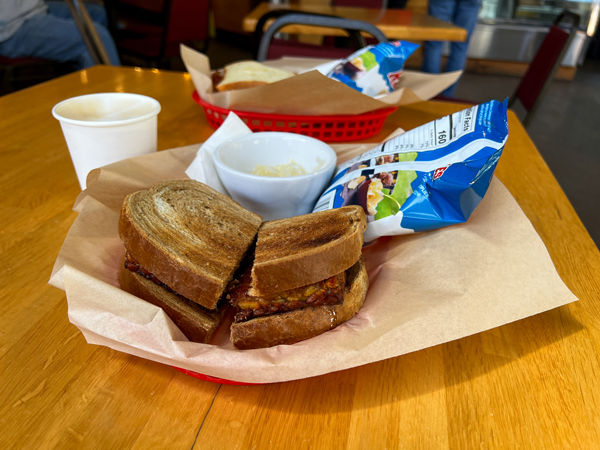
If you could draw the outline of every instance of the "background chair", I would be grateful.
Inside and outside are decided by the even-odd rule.
[[[206,49],[209,37],[209,22],[210,0],[105,0],[105,4],[109,17],[110,31],[114,38],[119,52],[122,59],[132,58],[141,60],[147,65],[152,67],[169,68],[171,58],[179,57],[179,43],[185,43],[193,47],[199,47],[198,43],[202,42],[202,50]]]
[[[557,17],[543,41],[534,58],[509,101],[508,106],[512,107],[517,98],[527,112],[522,121],[523,125],[527,126],[533,117],[538,107],[563,59],[578,28],[580,20],[579,15],[565,10]],[[571,19],[571,27],[567,32],[558,25],[565,19]]]
[[[307,56],[337,59],[350,53],[347,46],[338,46],[333,40],[326,42],[324,41],[322,46],[313,45],[286,39],[278,38],[274,36],[269,45],[267,59],[276,59],[285,56]],[[314,17],[322,17],[333,18],[338,16],[326,15],[299,11],[280,9],[270,11],[262,16],[258,21],[253,35],[254,49],[254,57],[258,59],[258,51],[261,40],[264,34],[264,27],[268,21],[293,14]],[[358,30],[352,29],[345,29],[349,37],[350,45],[352,49],[358,49],[367,45],[365,39]]]
[[[260,19],[255,31],[255,41],[259,42],[256,58],[259,62],[284,56],[301,56],[331,58],[341,58],[349,55],[353,51],[346,48],[341,48],[325,46],[317,46],[290,41],[277,40],[273,42],[273,38],[280,29],[288,25],[295,24],[342,29],[348,32],[354,45],[358,46],[354,50],[361,48],[366,45],[364,39],[360,33],[362,31],[370,34],[380,42],[387,42],[388,40],[385,36],[376,26],[362,21],[345,19],[338,17],[307,13],[299,13],[295,11],[284,11],[261,36],[263,26],[270,17],[264,20]]]
[[[84,0],[65,0],[65,1],[82,39],[91,57],[95,64],[99,64],[112,65],[103,43],[99,36],[90,16],[84,4]]]

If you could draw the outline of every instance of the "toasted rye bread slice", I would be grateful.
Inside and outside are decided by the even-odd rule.
[[[227,303],[213,311],[204,308],[195,303],[181,297],[173,293],[142,276],[125,268],[123,257],[119,270],[118,277],[121,288],[126,291],[161,308],[191,342],[208,343],[222,321],[229,306]]]
[[[230,337],[234,347],[241,350],[245,349],[262,348],[283,344],[291,344],[314,337],[334,328],[353,317],[361,308],[365,299],[369,284],[366,268],[361,257],[347,272],[347,282],[343,304],[338,305],[309,307],[284,313],[260,317],[244,322],[232,324]]]
[[[252,287],[249,293],[254,296],[262,296],[315,283],[338,274],[351,267],[360,258],[363,241],[363,234],[366,227],[366,219],[363,209],[357,205],[267,222],[259,230],[252,272]]]
[[[124,201],[119,222],[119,234],[127,250],[143,267],[171,289],[189,299],[209,309],[214,309],[246,253],[252,245],[262,221],[261,217],[245,209],[233,200],[194,180],[173,180],[156,183],[151,189],[130,194]]]

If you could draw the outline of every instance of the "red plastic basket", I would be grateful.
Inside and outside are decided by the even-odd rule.
[[[214,383],[232,385],[247,386],[258,385],[262,383],[246,383],[229,380],[219,378],[199,373],[185,369],[172,366],[172,367],[181,372],[192,377],[202,380]]]
[[[296,133],[316,138],[326,142],[342,142],[360,140],[371,137],[380,132],[388,115],[395,111],[398,107],[388,107],[360,115],[305,116],[270,114],[231,110],[211,105],[205,101],[194,90],[193,99],[203,107],[209,124],[216,129],[222,124],[231,111],[238,115],[252,131],[276,131]]]

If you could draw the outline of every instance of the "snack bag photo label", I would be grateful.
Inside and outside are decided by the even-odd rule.
[[[506,102],[491,101],[436,120],[398,136],[338,166],[331,184],[317,202],[313,212],[354,204],[362,206],[367,216],[368,225],[365,237],[366,242],[385,235],[395,235],[430,230],[466,221],[485,194],[508,136],[507,107]]]
[[[346,58],[341,60],[331,69],[324,73],[327,77],[337,80],[362,93],[374,97],[387,94],[396,89],[406,61],[420,45],[404,41],[393,41],[365,47],[355,52]]]

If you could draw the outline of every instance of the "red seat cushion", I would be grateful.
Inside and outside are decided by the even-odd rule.
[[[11,58],[0,56],[0,65],[9,66],[19,66],[46,63],[50,62],[49,60],[41,58],[27,57]]]

